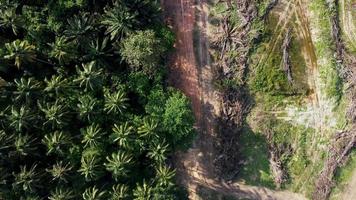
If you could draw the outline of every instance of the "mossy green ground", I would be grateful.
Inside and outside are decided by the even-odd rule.
[[[336,187],[333,188],[330,199],[333,200],[339,200],[343,192],[345,192],[347,185],[351,179],[354,172],[356,168],[356,153],[354,150],[351,154],[350,158],[344,167],[339,168],[334,178],[337,184],[336,183]]]

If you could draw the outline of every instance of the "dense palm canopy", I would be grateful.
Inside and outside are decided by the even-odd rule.
[[[193,124],[192,115],[187,98],[178,91],[166,87],[164,80],[165,62],[164,58],[167,52],[166,38],[171,36],[169,29],[162,24],[157,0],[122,0],[106,1],[102,0],[14,1],[0,1],[0,37],[3,41],[0,45],[0,62],[9,72],[1,73],[0,80],[6,80],[0,87],[0,199],[13,200],[39,200],[43,199],[56,200],[126,200],[135,199],[149,200],[186,199],[177,195],[179,188],[175,185],[171,154],[184,144],[188,144],[194,134],[192,130]]]

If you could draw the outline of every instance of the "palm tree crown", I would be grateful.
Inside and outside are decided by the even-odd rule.
[[[15,62],[15,66],[19,68],[21,67],[23,63],[33,62],[36,58],[35,46],[30,44],[29,42],[25,40],[23,41],[19,40],[15,40],[14,42],[4,44],[7,51],[5,55],[4,54],[4,59],[14,60]]]
[[[126,101],[129,100],[125,97],[125,93],[121,90],[117,90],[119,91],[112,93],[108,90],[106,90],[104,96],[105,94],[105,105],[104,109],[107,113],[122,114],[123,112],[127,107]]]
[[[135,25],[137,24],[136,15],[135,13],[129,12],[128,8],[124,5],[116,0],[115,7],[108,9],[105,10],[105,13],[101,22],[107,29],[106,30],[106,34],[110,35],[110,39],[113,40],[118,38],[119,39],[125,36],[132,31]]]

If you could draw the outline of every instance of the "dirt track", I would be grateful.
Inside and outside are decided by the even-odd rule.
[[[167,0],[162,2],[166,21],[171,24],[176,34],[175,54],[172,55],[170,65],[170,75],[169,80],[172,85],[180,89],[191,99],[193,108],[196,118],[196,124],[198,132],[198,137],[194,143],[192,148],[186,152],[178,153],[176,162],[179,182],[188,189],[190,199],[194,200],[199,198],[197,192],[197,187],[202,186],[216,191],[222,194],[233,196],[237,198],[258,199],[286,199],[290,200],[297,199],[306,199],[300,195],[286,191],[273,191],[262,187],[258,187],[236,184],[228,184],[215,177],[213,167],[213,160],[214,150],[213,141],[215,133],[214,129],[215,125],[214,119],[220,110],[220,104],[212,84],[212,71],[210,63],[208,49],[209,45],[206,33],[207,33],[208,9],[205,0],[197,0],[197,5],[194,5],[193,0]],[[199,28],[200,34],[194,33],[195,26]],[[196,60],[195,53],[198,55],[199,64]],[[194,35],[200,36],[194,39]]]

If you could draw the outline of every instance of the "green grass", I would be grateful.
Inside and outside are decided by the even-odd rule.
[[[279,33],[276,29],[277,23],[277,16],[271,15],[268,19],[264,29],[265,31],[262,42],[258,46],[252,53],[252,68],[249,79],[249,84],[251,91],[258,92],[268,93],[272,95],[282,95],[287,96],[305,94],[309,92],[306,73],[307,68],[303,57],[301,53],[302,51],[300,43],[301,43],[293,32],[291,44],[290,54],[292,66],[292,76],[294,80],[292,84],[287,81],[287,76],[283,70],[282,63],[282,52],[281,47],[283,42],[283,38],[278,40],[273,51],[269,45],[274,43]],[[268,58],[264,57],[268,55]]]
[[[348,183],[351,179],[354,172],[355,172],[356,166],[356,151],[352,151],[350,157],[350,158],[344,167],[338,169],[334,177],[334,181],[336,182],[336,186],[333,189],[331,195],[331,200],[335,200],[340,199],[340,196],[344,191]]]
[[[264,136],[259,133],[255,133],[247,127],[244,130],[240,139],[241,153],[246,161],[246,164],[242,168],[240,173],[238,177],[238,180],[246,182],[247,184],[254,185],[263,186],[271,188],[275,188],[272,177],[270,171],[269,163],[268,158],[268,151],[266,141]]]
[[[319,31],[316,41],[313,41],[318,61],[320,76],[324,84],[324,89],[327,97],[334,99],[339,102],[343,94],[342,87],[343,87],[342,80],[339,75],[339,67],[336,62],[334,55],[335,44],[334,43],[331,34],[331,24],[330,17],[333,11],[334,10],[329,10],[324,0],[315,0],[310,3],[309,9],[315,14],[315,18],[311,18],[311,27],[318,27]]]

